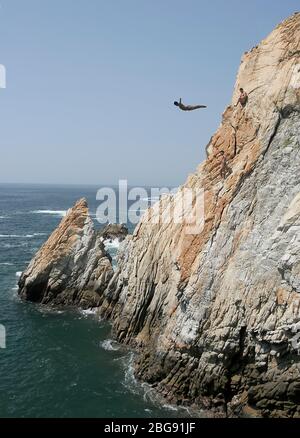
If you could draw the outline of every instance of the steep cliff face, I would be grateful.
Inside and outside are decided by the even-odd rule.
[[[266,416],[300,416],[300,158],[300,14],[295,14],[276,28],[261,44],[244,55],[238,75],[231,105],[225,110],[220,127],[207,146],[207,158],[175,196],[166,196],[143,217],[133,236],[127,237],[121,247],[117,269],[115,273],[101,240],[115,238],[115,226],[100,234],[95,231],[84,200],[79,201],[37,254],[19,280],[20,295],[25,299],[46,304],[75,304],[84,307],[98,306],[103,315],[111,318],[115,335],[121,341],[137,347],[136,376],[151,383],[171,401],[221,409],[230,415],[239,414],[244,407],[253,407]],[[203,229],[191,235],[189,225],[184,222],[153,220],[163,218],[180,206],[184,189],[193,189],[195,194],[204,190],[205,212]],[[220,174],[220,151],[224,151],[231,171],[224,180]],[[248,105],[235,107],[241,86],[249,93]],[[186,213],[199,213],[195,202]],[[120,228],[117,232],[123,240],[127,232]]]
[[[188,400],[209,407],[224,405],[232,412],[244,403],[257,408],[265,415],[300,416],[300,368],[297,331],[300,327],[300,136],[300,14],[295,14],[276,28],[269,37],[243,57],[231,104],[224,113],[222,124],[207,146],[208,158],[188,180],[182,188],[205,189],[205,222],[203,231],[195,235],[188,234],[184,224],[153,224],[146,215],[132,236],[127,238],[120,251],[118,271],[100,300],[102,312],[113,319],[114,332],[119,340],[137,346],[139,353],[136,363],[136,372],[140,378],[154,384],[166,397],[183,403]],[[218,156],[220,150],[225,151],[232,173],[223,181],[220,175],[220,162]],[[235,106],[241,86],[249,93],[249,101],[245,108]],[[159,202],[162,213],[180,200],[178,194],[173,197],[164,198]]]
[[[89,215],[86,201],[82,199],[69,211],[58,227],[38,252],[27,269],[22,275],[19,282],[19,294],[24,299],[44,304],[65,305],[78,305],[84,308],[99,306],[99,298],[113,275],[113,271],[109,255],[106,252],[102,240],[102,236],[94,230],[93,222]]]

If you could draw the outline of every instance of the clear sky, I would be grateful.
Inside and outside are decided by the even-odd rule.
[[[241,55],[259,42],[282,20],[300,8],[299,0],[209,0],[0,0],[0,63],[7,68],[7,89],[0,89],[0,182],[116,184],[120,178],[128,178],[129,184],[152,185],[176,185],[182,183],[204,158],[205,146],[221,121],[221,114],[230,100]],[[207,104],[209,109],[191,113],[182,113],[174,107],[173,101],[180,97],[187,103]]]

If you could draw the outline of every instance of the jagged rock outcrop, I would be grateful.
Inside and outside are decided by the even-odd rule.
[[[172,205],[180,202],[180,193],[184,188],[205,189],[205,220],[203,232],[195,235],[188,234],[185,223],[154,224],[146,214],[133,234],[126,239],[120,250],[118,270],[101,299],[101,312],[113,320],[114,333],[119,340],[137,347],[136,373],[138,377],[151,383],[170,400],[180,403],[194,403],[209,408],[222,407],[230,416],[240,412],[241,406],[251,406],[264,416],[300,416],[300,363],[299,359],[300,331],[300,124],[300,13],[284,21],[259,45],[244,55],[237,79],[232,102],[223,115],[222,124],[207,146],[208,157],[175,196],[163,197],[159,204],[162,215]],[[217,153],[224,150],[233,172],[223,181],[220,176],[220,161]],[[241,86],[249,93],[249,101],[245,108],[235,106]]]
[[[109,225],[105,226],[101,233],[102,236],[104,241],[107,240],[111,241],[116,239],[120,242],[124,240],[128,234],[128,230],[126,226],[123,224],[107,224]]]
[[[93,222],[89,215],[86,201],[82,199],[70,210],[57,228],[38,252],[19,280],[19,294],[24,299],[44,304],[63,305],[78,305],[84,308],[95,307],[99,305],[99,299],[113,275],[113,270],[110,257],[106,251],[102,240],[102,234],[95,231]]]

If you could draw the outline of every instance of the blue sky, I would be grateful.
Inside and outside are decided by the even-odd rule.
[[[230,100],[241,55],[259,42],[282,20],[299,9],[299,0],[253,0],[246,2],[238,0],[51,0],[2,0],[0,10],[0,63],[7,68],[7,89],[0,89],[0,145],[1,149],[0,182],[102,184],[116,184],[119,179],[128,179],[129,184],[152,185],[176,185],[182,183],[204,158],[205,146],[221,121],[221,114]],[[176,110],[172,102],[181,96],[185,102],[207,104],[208,110],[187,114]]]

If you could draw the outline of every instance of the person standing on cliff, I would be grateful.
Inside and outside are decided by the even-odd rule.
[[[183,111],[191,111],[203,108],[207,108],[207,106],[201,105],[184,105],[182,102],[182,100],[181,97],[179,102],[175,101],[174,104],[174,105],[178,107]]]
[[[243,88],[240,88],[240,96],[236,105],[234,106],[236,107],[240,104],[243,108],[245,107],[248,101],[248,95]]]

